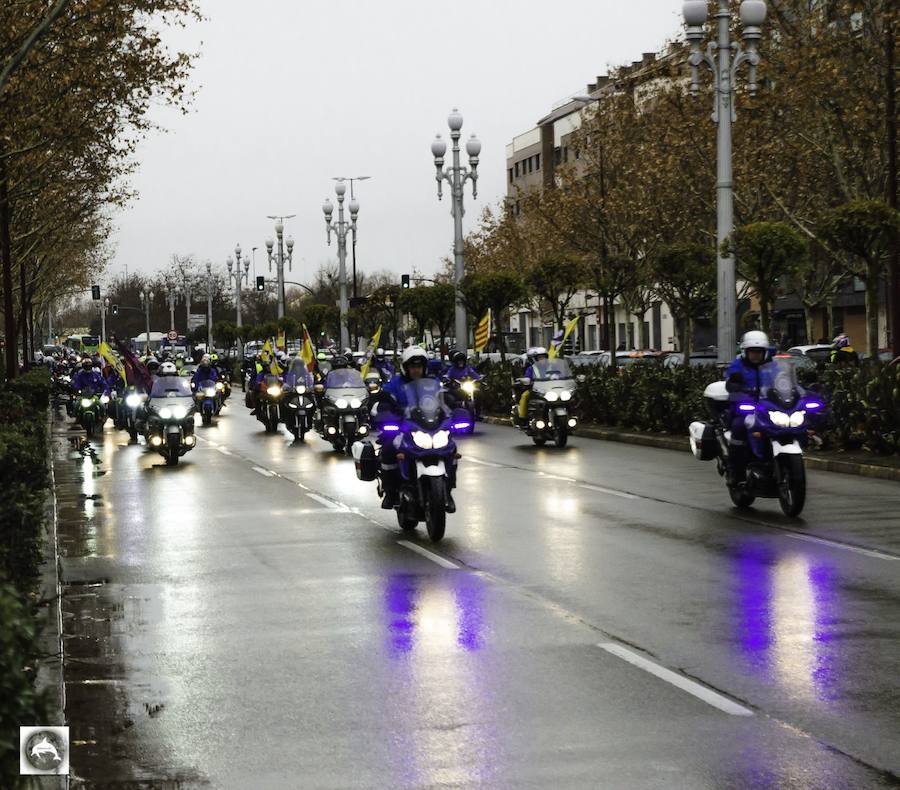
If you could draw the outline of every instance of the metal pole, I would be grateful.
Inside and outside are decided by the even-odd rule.
[[[52,300],[48,305],[47,309],[48,331],[48,337],[47,344],[53,344],[52,319]]]
[[[105,303],[102,299],[100,303],[101,325],[101,342],[104,343],[106,342],[106,308]]]
[[[732,112],[732,101],[730,21],[731,14],[728,0],[719,0],[717,14],[718,26],[717,89],[717,273],[717,328],[718,358],[720,362],[729,362],[734,356],[736,345],[736,300],[735,261],[732,255],[723,257],[721,253],[722,245],[733,231]]]
[[[212,353],[212,305],[213,285],[211,267],[209,264],[207,267],[207,353]]]
[[[464,276],[463,231],[462,221],[463,213],[463,186],[464,182],[461,175],[459,139],[462,133],[458,130],[451,130],[453,163],[452,168],[452,210],[454,222],[454,283],[457,289],[455,315],[456,347],[464,349],[468,348],[467,325],[467,315],[466,310],[461,300],[460,284]]]
[[[169,290],[167,294],[168,298],[170,317],[170,331],[175,331],[175,294],[174,290]]]
[[[191,283],[185,278],[184,288],[186,328],[186,336],[191,331],[190,319],[191,293]]]
[[[283,224],[280,220],[276,225],[277,242],[278,246],[277,259],[277,318],[280,319],[284,317],[285,301],[284,269],[283,234]]]
[[[149,338],[150,330],[150,303],[149,294],[144,300],[145,306],[145,354],[149,356],[150,350],[150,342]]]
[[[348,303],[346,261],[346,244],[347,228],[344,219],[344,194],[338,194],[338,221],[337,225],[339,268],[339,291],[340,325],[341,345],[342,351],[350,346],[348,319],[348,313],[349,307]]]

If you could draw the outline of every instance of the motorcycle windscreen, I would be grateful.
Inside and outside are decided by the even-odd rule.
[[[760,398],[785,406],[792,406],[804,392],[798,383],[795,366],[786,360],[773,360],[760,367]]]
[[[299,385],[303,385],[312,388],[312,377],[307,368],[303,360],[299,358],[294,358],[291,362],[290,366],[284,374],[284,383],[288,386],[295,387]]]
[[[445,393],[439,381],[434,378],[424,378],[406,383],[404,389],[407,405],[405,415],[407,419],[427,429],[434,429],[450,415],[451,411],[445,402]]]
[[[551,359],[537,361],[532,365],[533,381],[561,381],[572,380],[573,376],[568,363],[565,359]]]

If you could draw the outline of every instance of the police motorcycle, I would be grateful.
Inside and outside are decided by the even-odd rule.
[[[195,447],[194,423],[195,399],[188,379],[174,374],[174,363],[164,363],[160,368],[160,375],[154,382],[145,405],[146,409],[146,418],[143,426],[145,439],[150,448],[157,452],[166,460],[166,464],[172,466],[177,465],[181,456]],[[169,364],[173,370],[171,375],[166,372]]]
[[[220,396],[219,391],[216,386],[216,382],[210,379],[205,379],[199,383],[194,392],[194,398],[201,417],[202,424],[205,426],[211,426],[213,416],[218,414],[220,409]]]
[[[469,431],[472,422],[464,410],[450,408],[440,382],[432,378],[423,378],[404,384],[407,405],[402,416],[386,414],[378,418],[382,443],[392,442],[397,451],[397,460],[400,477],[399,503],[397,507],[398,524],[405,531],[413,531],[423,520],[430,539],[436,543],[444,536],[451,491],[455,480],[456,462],[459,457],[452,433]],[[375,457],[371,445],[357,442],[353,450],[360,479],[375,479],[377,463],[372,467],[369,460]]]
[[[315,390],[319,397],[319,409],[315,428],[325,440],[331,443],[335,450],[351,455],[354,441],[367,435],[369,431],[369,419],[367,404],[369,392],[359,370],[352,368],[333,368],[326,376],[324,383],[315,384]]]
[[[281,410],[283,399],[285,393],[282,379],[277,375],[270,373],[265,375],[259,386],[257,397],[256,415],[258,420],[264,424],[267,433],[277,433],[279,423],[282,419]]]
[[[518,390],[529,390],[525,422],[521,423],[516,420],[518,404],[513,404],[513,423],[531,437],[535,445],[542,446],[549,440],[553,441],[556,447],[562,448],[566,446],[570,432],[577,427],[577,419],[572,413],[571,408],[577,383],[566,359],[557,358],[537,360],[532,366],[533,379],[520,378],[515,381]]]
[[[109,396],[103,392],[90,389],[85,389],[76,393],[73,399],[73,413],[76,421],[85,431],[88,440],[102,430],[107,418],[107,406],[110,400]]]
[[[284,397],[282,403],[282,419],[285,425],[297,441],[303,441],[307,432],[312,428],[315,411],[315,402],[310,384],[311,377],[304,362],[301,358],[297,357],[292,360],[284,375]]]
[[[131,441],[136,441],[140,428],[140,424],[145,418],[145,404],[148,398],[147,393],[141,389],[134,385],[128,385],[125,389],[123,395],[122,402],[124,406],[124,423],[123,427],[129,434]]]
[[[694,421],[689,427],[691,451],[698,460],[715,460],[718,473],[724,478],[733,504],[740,509],[751,506],[756,498],[777,498],[784,514],[790,517],[798,517],[804,508],[806,493],[806,479],[803,453],[810,437],[815,435],[825,416],[825,403],[819,396],[805,391],[798,385],[795,367],[786,361],[774,360],[760,367],[761,384],[758,395],[743,393],[729,394],[724,381],[717,381],[709,385],[704,392],[704,399],[710,418],[709,422]],[[735,481],[729,461],[731,433],[730,416],[732,403],[740,416],[744,414],[748,437],[748,461],[744,481]]]
[[[52,376],[51,387],[51,393],[52,401],[55,406],[61,405],[65,406],[67,415],[72,416],[73,412],[73,404],[74,400],[71,389],[72,376],[70,370],[62,365],[59,365]]]
[[[471,424],[470,433],[474,433],[475,422],[479,417],[478,399],[482,383],[478,380],[471,377],[466,377],[459,380],[449,379],[445,379],[446,384],[453,394],[457,401],[458,407],[466,411],[468,415]]]

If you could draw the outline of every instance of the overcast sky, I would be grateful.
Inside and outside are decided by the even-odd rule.
[[[283,0],[200,0],[207,21],[169,36],[170,44],[200,51],[191,85],[199,91],[190,115],[158,111],[155,116],[169,131],[151,136],[139,149],[140,167],[132,182],[140,197],[116,217],[115,252],[110,274],[161,269],[173,253],[192,253],[221,267],[237,241],[248,252],[256,245],[256,271],[267,273],[265,238],[273,233],[269,214],[297,214],[285,226],[295,239],[293,279],[308,281],[321,263],[336,258],[336,246],[327,247],[321,203],[334,192],[331,176],[372,176],[359,186],[358,264],[361,269],[432,273],[453,247],[448,197],[438,204],[430,144],[435,132],[447,136],[446,115],[456,105],[464,116],[463,136],[476,132],[483,144],[477,202],[467,187],[465,228],[470,229],[485,205],[496,203],[505,194],[505,146],[566,96],[583,92],[596,75],[658,49],[679,32],[680,0],[491,0],[439,3],[428,0],[349,0],[338,3]]]

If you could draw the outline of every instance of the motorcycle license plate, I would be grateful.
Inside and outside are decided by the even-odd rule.
[[[568,414],[567,409],[563,408],[556,408],[554,413],[558,416],[565,416]]]

